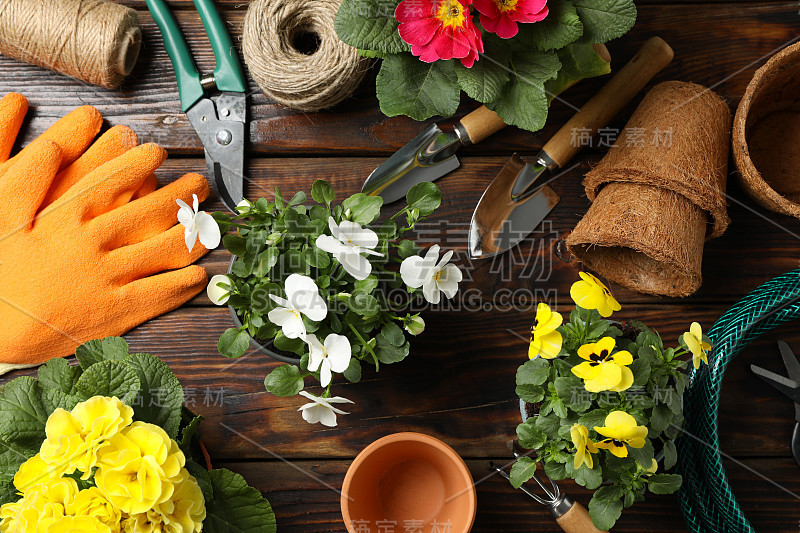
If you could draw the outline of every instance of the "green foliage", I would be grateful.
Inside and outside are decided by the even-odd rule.
[[[619,326],[600,316],[597,311],[577,307],[558,329],[564,339],[559,357],[549,360],[538,357],[520,364],[516,374],[516,393],[523,401],[536,406],[539,414],[516,426],[519,445],[536,452],[547,475],[554,479],[570,478],[588,489],[597,489],[589,506],[590,515],[597,529],[608,530],[613,526],[624,508],[644,499],[646,493],[669,494],[679,490],[681,476],[665,473],[676,465],[678,458],[675,440],[680,436],[683,425],[681,397],[687,386],[685,358],[690,355],[685,348],[667,348],[658,333],[637,322]],[[576,354],[582,345],[598,342],[603,337],[615,338],[616,350],[628,350],[634,358],[629,367],[634,377],[633,385],[623,392],[606,391],[598,393],[587,392],[583,381],[572,372],[574,366],[585,361]],[[649,428],[643,447],[636,448],[627,444],[628,457],[619,458],[602,449],[593,454],[593,469],[584,464],[574,469],[575,446],[570,430],[576,424],[584,426],[591,441],[595,443],[605,438],[594,429],[605,425],[606,418],[612,411],[622,411],[632,415],[637,424]],[[663,451],[663,460],[656,470],[651,470],[658,451]],[[520,479],[530,466],[526,463],[519,467]]]
[[[53,359],[38,369],[38,378],[20,377],[0,386],[0,505],[17,500],[20,496],[13,484],[14,475],[22,464],[38,452],[45,437],[45,426],[48,418],[56,408],[71,409],[74,405],[95,395],[116,396],[134,408],[133,420],[159,425],[178,443],[186,455],[186,467],[197,480],[206,500],[207,517],[203,524],[203,530],[213,533],[256,531],[270,533],[276,531],[275,518],[269,503],[239,475],[223,469],[207,471],[198,464],[203,459],[194,444],[202,417],[196,416],[183,405],[184,393],[177,378],[163,361],[149,354],[129,354],[127,343],[122,338],[113,337],[89,342],[75,349],[80,366],[70,366],[65,359]]]
[[[482,30],[484,52],[472,67],[467,68],[457,59],[425,63],[410,54],[410,47],[400,36],[393,12],[401,0],[344,0],[337,14],[335,29],[342,40],[358,49],[360,55],[383,60],[376,82],[376,90],[382,112],[388,116],[406,115],[417,120],[425,120],[436,115],[451,116],[457,111],[461,92],[493,109],[508,123],[532,131],[540,130],[546,120],[550,101],[578,80],[607,73],[610,67],[588,45],[602,43],[625,34],[636,20],[636,9],[633,0],[548,0],[548,17],[538,23],[520,23],[518,35],[510,39],[502,39],[491,33]]]
[[[512,466],[510,474],[510,481],[513,487],[518,489],[526,482],[534,476],[536,469],[536,462],[528,456],[522,456]]]
[[[265,378],[265,389],[279,396],[292,396],[302,391],[306,377],[320,378],[319,371],[308,371],[309,347],[302,338],[287,338],[279,327],[270,321],[269,314],[277,305],[270,296],[285,298],[286,279],[292,274],[302,274],[312,278],[328,308],[327,316],[319,323],[303,316],[306,332],[314,334],[321,343],[331,334],[344,335],[351,344],[353,358],[343,377],[350,382],[360,381],[364,364],[374,365],[377,370],[381,364],[392,364],[403,360],[409,355],[411,334],[404,331],[406,316],[386,299],[387,290],[404,286],[397,271],[397,262],[423,252],[414,241],[403,236],[441,205],[442,193],[434,183],[424,182],[411,187],[406,198],[407,204],[387,219],[380,221],[383,198],[359,193],[342,199],[340,205],[333,205],[336,195],[333,188],[324,180],[317,180],[311,187],[310,195],[298,191],[287,203],[281,191],[276,189],[274,201],[262,198],[251,203],[248,209],[225,221],[234,232],[223,237],[223,245],[236,256],[228,276],[230,283],[228,302],[243,324],[225,331],[217,343],[221,354],[233,358],[243,356],[253,338],[264,344],[272,343],[272,349],[301,357],[301,364],[279,366]],[[374,230],[379,239],[375,250],[383,255],[364,255],[371,264],[371,273],[364,279],[355,279],[340,263],[337,255],[325,251],[316,244],[321,235],[332,239],[331,218],[338,227],[346,221]],[[331,396],[327,387],[322,396]]]

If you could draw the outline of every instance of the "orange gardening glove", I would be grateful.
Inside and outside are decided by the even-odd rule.
[[[203,200],[209,195],[206,179],[192,173],[152,193],[154,172],[166,158],[166,152],[154,143],[131,148],[137,141],[128,128],[113,128],[89,147],[97,131],[87,125],[102,120],[94,108],[83,107],[66,116],[12,159],[0,164],[0,362],[0,374],[19,367],[43,363],[50,358],[71,355],[77,346],[88,340],[122,334],[145,321],[180,306],[204,288],[208,279],[203,268],[189,265],[208,251],[198,243],[190,253],[184,242],[184,227],[176,224],[177,198],[191,204],[193,193]],[[0,159],[8,157],[25,111],[16,94],[0,100]]]

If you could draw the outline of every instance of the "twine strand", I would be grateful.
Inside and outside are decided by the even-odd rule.
[[[358,54],[354,48],[342,42],[334,31],[334,22],[341,0],[253,0],[246,13],[243,25],[243,56],[253,78],[265,94],[276,102],[291,108],[303,111],[315,111],[333,106],[350,96],[356,89],[366,73],[369,61]],[[307,37],[318,43],[315,50],[298,51],[298,40]]]

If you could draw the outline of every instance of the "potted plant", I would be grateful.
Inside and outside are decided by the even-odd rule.
[[[676,441],[683,429],[682,397],[687,385],[685,356],[691,355],[695,368],[706,362],[710,342],[696,322],[679,338],[679,348],[666,347],[658,333],[637,322],[624,325],[607,319],[621,308],[607,287],[591,274],[580,272],[581,280],[572,285],[571,296],[576,305],[567,322],[543,302],[538,305],[529,348],[529,360],[519,367],[516,376],[516,393],[524,404],[523,421],[517,428],[519,445],[535,452],[535,457],[520,457],[512,467],[511,482],[516,489],[532,477],[538,462],[542,463],[546,474],[555,481],[570,478],[586,488],[595,490],[589,505],[590,515],[597,529],[608,530],[613,526],[624,508],[644,499],[646,493],[667,494],[677,491],[681,484],[681,475],[667,473],[677,462]]]
[[[441,193],[434,183],[424,182],[413,187],[406,196],[407,205],[378,225],[383,199],[358,192],[334,206],[335,192],[328,183],[320,179],[312,185],[311,196],[316,203],[309,206],[307,195],[301,190],[286,203],[277,188],[274,198],[241,203],[238,214],[213,213],[222,231],[236,230],[224,236],[223,245],[234,256],[228,275],[213,277],[208,288],[209,298],[218,305],[229,304],[237,324],[223,333],[217,346],[221,354],[233,358],[243,355],[252,341],[267,353],[289,364],[277,367],[265,378],[265,389],[279,396],[302,395],[311,401],[300,408],[307,422],[336,426],[336,415],[346,413],[333,405],[353,402],[330,394],[334,374],[341,374],[350,382],[360,381],[363,363],[376,368],[404,360],[410,352],[409,338],[424,331],[424,321],[416,310],[426,303],[439,304],[441,297],[453,298],[463,275],[451,261],[453,251],[442,254],[438,245],[430,246],[423,254],[415,241],[403,237],[421,220],[433,213],[441,204]],[[319,397],[304,390],[306,377],[315,377],[325,390]]]

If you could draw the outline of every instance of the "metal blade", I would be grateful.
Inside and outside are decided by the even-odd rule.
[[[790,378],[794,381],[800,382],[800,362],[787,343],[783,341],[778,341],[779,349]],[[796,421],[800,422],[800,403],[795,403],[795,417]]]
[[[532,184],[548,169],[540,165],[527,164],[515,153],[483,194],[477,205],[472,218],[469,235],[469,249],[471,258],[483,258],[493,256],[504,252],[515,246],[532,232],[559,202],[560,198],[550,187],[545,186],[516,198],[511,197],[516,182]]]
[[[460,164],[454,154],[463,144],[456,133],[443,133],[436,124],[432,124],[395,153],[372,172],[363,185],[362,192],[371,196],[381,195],[384,199],[384,203],[390,203],[403,198],[411,187],[423,181],[433,181],[458,168]]]
[[[186,114],[205,147],[206,160],[213,187],[228,209],[235,213],[236,205],[243,199],[244,183],[244,161],[246,97],[243,93],[223,93],[216,102],[208,98],[203,98],[188,110]]]
[[[757,366],[758,365],[751,365],[751,371],[774,388],[788,397],[796,403],[800,403],[800,383],[794,381],[770,371]]]

